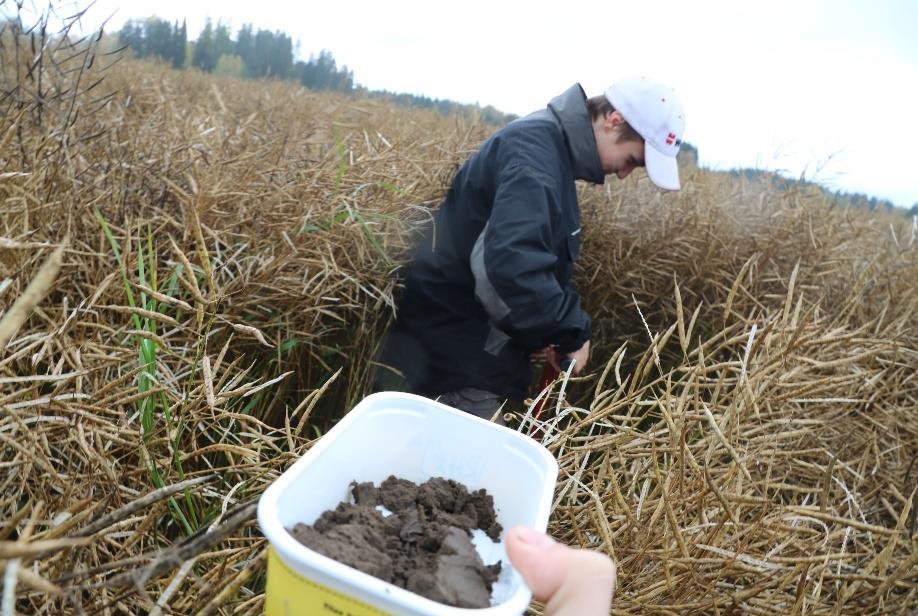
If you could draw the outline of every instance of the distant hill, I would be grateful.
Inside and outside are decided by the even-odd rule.
[[[757,183],[770,190],[786,191],[793,190],[825,193],[837,206],[858,208],[873,211],[881,211],[908,216],[918,215],[918,204],[913,205],[910,209],[899,208],[890,201],[861,193],[854,193],[843,191],[832,191],[817,183],[804,179],[789,178],[773,171],[751,168],[739,168],[726,171],[733,178],[741,178],[751,183]]]
[[[436,99],[421,95],[390,92],[386,90],[369,90],[361,86],[357,86],[354,91],[358,95],[362,94],[372,98],[387,100],[398,105],[410,107],[427,108],[433,109],[444,115],[457,112],[466,115],[473,114],[479,116],[482,121],[497,125],[503,125],[517,118],[517,115],[505,113],[490,105],[484,106],[464,104],[446,99]]]

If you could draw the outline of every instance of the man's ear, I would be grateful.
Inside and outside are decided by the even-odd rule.
[[[606,116],[603,123],[603,128],[608,131],[619,127],[625,124],[625,121],[622,115],[617,111],[613,111]]]

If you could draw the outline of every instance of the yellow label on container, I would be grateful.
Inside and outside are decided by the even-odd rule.
[[[268,572],[265,599],[265,616],[390,616],[392,615],[349,596],[305,578],[292,569],[269,546],[268,553]]]

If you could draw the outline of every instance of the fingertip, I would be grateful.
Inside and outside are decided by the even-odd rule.
[[[506,550],[511,563],[523,578],[536,600],[543,601],[556,592],[563,578],[563,573],[558,561],[548,554],[561,546],[547,535],[524,526],[518,526],[510,529],[506,537]]]
[[[519,525],[511,528],[508,534],[508,539],[512,537],[514,542],[518,542],[537,549],[545,549],[556,545],[556,542],[548,535],[526,526]]]
[[[591,572],[591,577],[599,584],[607,584],[611,586],[614,591],[617,581],[617,567],[613,559],[607,555],[603,553],[593,551],[579,550],[577,557],[583,561],[582,567],[586,571]]]
[[[582,549],[575,549],[554,541],[551,537],[530,528],[517,526],[510,529],[505,539],[507,553],[513,567],[520,573],[536,600],[556,606],[590,606],[607,610],[615,590],[617,581],[617,569],[613,560],[604,553]],[[571,611],[570,613],[588,613]]]

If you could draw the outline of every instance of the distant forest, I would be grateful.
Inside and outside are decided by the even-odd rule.
[[[146,19],[128,21],[117,34],[119,43],[130,48],[136,57],[162,59],[178,69],[194,67],[206,72],[245,78],[273,77],[297,82],[310,89],[335,91],[386,99],[401,105],[434,109],[442,114],[457,113],[465,115],[478,115],[485,121],[500,125],[508,122],[517,116],[503,113],[491,106],[482,107],[410,94],[371,91],[354,82],[353,72],[343,65],[339,68],[331,52],[324,49],[317,55],[311,55],[308,61],[296,60],[297,48],[288,34],[279,31],[257,30],[250,24],[243,25],[233,38],[228,26],[219,22],[215,25],[209,20],[195,40],[189,40],[186,21],[170,23],[155,16]]]

